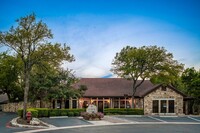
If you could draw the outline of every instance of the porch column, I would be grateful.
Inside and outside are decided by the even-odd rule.
[[[126,96],[125,98],[125,109],[126,107]]]
[[[119,104],[118,102],[118,108],[120,108],[120,97],[118,100]]]
[[[161,100],[158,100],[158,106],[159,104],[158,109],[158,113],[161,113]]]
[[[103,111],[104,109],[104,97],[103,99]]]
[[[69,109],[72,109],[72,98],[70,98],[69,101]]]
[[[96,106],[98,109],[98,98],[96,98]]]
[[[55,109],[57,109],[57,98],[55,101]]]
[[[79,108],[79,99],[77,97],[77,101],[76,104],[77,102],[76,108]]]
[[[65,100],[63,99],[61,99],[61,109],[64,109],[65,107]]]
[[[168,109],[169,105],[168,107],[169,102],[168,101],[170,100],[166,100],[166,113],[169,113],[169,107]]]
[[[185,101],[185,114],[188,115],[188,101]],[[183,101],[183,103],[184,103],[184,102]]]
[[[113,108],[113,98],[110,98],[110,108]]]

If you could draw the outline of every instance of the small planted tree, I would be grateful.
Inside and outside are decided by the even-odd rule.
[[[126,46],[118,53],[116,55],[112,63],[112,67],[111,71],[118,76],[132,81],[132,99],[133,101],[137,89],[144,81],[145,79],[149,79],[153,78],[156,79],[160,79],[157,77],[164,77],[163,80],[159,81],[160,82],[167,84],[171,82],[182,70],[183,69],[183,65],[178,63],[177,61],[173,59],[173,57],[172,53],[168,53],[163,47],[151,46],[145,46],[137,48],[136,47]],[[132,107],[134,107],[134,102],[132,101]]]
[[[73,55],[72,57],[69,53],[70,48],[65,46],[63,48],[61,44],[57,44],[53,45],[50,43],[48,43],[48,39],[52,38],[53,36],[50,29],[48,29],[47,25],[41,21],[36,21],[36,17],[35,14],[32,14],[21,18],[16,21],[18,23],[17,27],[11,27],[9,31],[5,32],[0,32],[0,44],[3,45],[7,46],[13,50],[17,55],[21,59],[23,67],[23,76],[22,76],[24,84],[24,104],[23,117],[25,120],[25,115],[27,107],[28,95],[30,83],[30,74],[32,69],[34,65],[42,65],[44,61],[47,62],[54,64],[60,64],[62,60],[68,61],[70,62],[74,60]]]

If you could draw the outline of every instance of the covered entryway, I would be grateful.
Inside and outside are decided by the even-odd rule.
[[[98,101],[98,112],[102,112],[103,114],[103,101]]]

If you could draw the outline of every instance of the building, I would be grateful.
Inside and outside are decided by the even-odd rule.
[[[73,86],[77,89],[79,85],[86,85],[88,89],[86,91],[82,98],[78,99],[59,100],[53,102],[53,108],[84,108],[91,104],[95,104],[97,107],[99,112],[103,112],[104,108],[132,108],[132,82],[128,80],[119,78],[83,78]],[[160,85],[156,85],[152,84],[149,80],[145,80],[142,85],[138,87],[133,101],[136,108],[144,108],[144,114],[149,115],[179,115],[185,113],[187,114],[187,103],[188,97],[184,94],[175,88],[169,85],[167,86]]]
[[[7,94],[0,94],[0,112],[2,109],[2,105],[8,103],[8,99]]]

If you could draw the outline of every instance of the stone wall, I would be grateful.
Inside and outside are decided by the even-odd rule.
[[[23,107],[23,102],[19,102],[17,103],[9,103],[1,105],[2,107],[2,111],[5,112],[17,112],[18,109],[22,109]],[[30,101],[27,105],[27,108],[38,108],[42,107],[45,108],[49,108],[50,106],[50,102],[45,102],[35,101],[37,102],[30,103]]]
[[[153,100],[164,99],[174,99],[174,114],[178,115],[183,114],[183,96],[178,93],[172,89],[168,87],[167,87],[165,92],[164,90],[163,92],[162,87],[161,87],[157,89],[144,97],[144,114],[148,115],[152,115],[153,114],[152,111],[153,111],[152,106]],[[161,113],[158,114],[161,115]],[[164,113],[163,115],[165,115]]]

